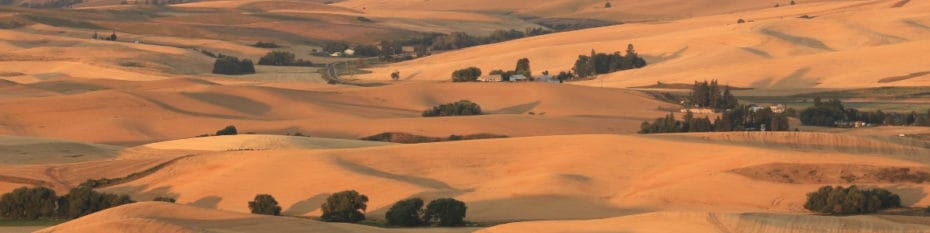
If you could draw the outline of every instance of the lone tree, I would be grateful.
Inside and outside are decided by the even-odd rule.
[[[516,74],[520,74],[525,76],[526,77],[532,77],[531,74],[532,74],[530,66],[530,60],[527,58],[521,58],[523,59],[519,59],[516,65],[516,67],[514,71]]]
[[[464,69],[458,70],[454,72],[453,71],[452,78],[453,82],[472,82],[477,81],[478,77],[482,75],[482,70],[476,67],[470,67]]]
[[[235,126],[231,125],[229,125],[222,129],[217,131],[215,134],[218,136],[225,135],[237,135],[238,133],[238,132]]]
[[[252,214],[275,215],[280,215],[281,211],[281,208],[278,203],[271,195],[267,194],[260,194],[255,196],[254,201],[250,201],[248,204]]]
[[[609,1],[607,1],[604,6],[604,8],[611,8],[612,6],[611,2]]]
[[[427,206],[425,213],[424,219],[427,223],[436,224],[447,227],[454,226],[462,226],[465,224],[464,219],[466,215],[467,208],[465,203],[452,198],[442,198],[431,201]]]
[[[321,217],[323,221],[332,222],[357,222],[365,219],[364,212],[367,208],[368,197],[359,193],[354,190],[349,190],[336,193],[331,195],[321,207],[323,213]]]
[[[424,212],[422,209],[424,205],[424,201],[419,198],[411,198],[396,202],[386,213],[384,218],[388,221],[388,225],[410,227],[423,225],[425,223],[422,219]]]
[[[399,71],[395,71],[391,73],[391,79],[395,81],[399,80],[400,78],[400,73]]]
[[[58,198],[53,190],[43,187],[27,188],[29,187],[22,187],[14,190],[10,193],[7,193],[0,197],[0,216],[11,219],[24,220],[34,220],[40,218],[47,218],[55,215]]]

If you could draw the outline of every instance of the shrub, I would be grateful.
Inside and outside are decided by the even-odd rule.
[[[153,201],[160,202],[176,203],[176,199],[175,198],[167,197],[163,197],[159,196],[154,198]]]
[[[59,210],[62,216],[68,218],[76,218],[109,208],[135,202],[127,195],[120,195],[97,192],[90,188],[84,187],[79,187],[77,188],[71,189],[69,193],[59,199]]]
[[[255,47],[262,48],[277,48],[282,47],[273,42],[264,42],[260,41],[252,45]]]
[[[244,74],[254,74],[255,72],[254,65],[252,61],[248,59],[240,59],[236,57],[221,55],[222,56],[217,56],[212,73],[217,74],[235,75]]]
[[[216,134],[217,136],[226,135],[237,135],[238,133],[238,132],[235,126],[231,125],[217,131]]]
[[[326,201],[321,207],[323,213],[321,217],[323,221],[332,222],[357,222],[365,219],[364,212],[367,208],[368,197],[359,193],[354,190],[349,190],[336,193],[328,197]]]
[[[432,108],[423,112],[422,116],[425,117],[458,116],[477,115],[481,115],[482,113],[481,107],[477,104],[467,100],[461,100],[454,103],[443,104]]]
[[[22,187],[0,196],[0,216],[11,219],[24,220],[34,220],[40,218],[45,218],[54,217],[58,198],[53,190],[43,187],[27,188],[29,187]]]
[[[385,217],[389,225],[410,227],[423,225],[422,216],[424,212],[422,209],[424,205],[423,199],[418,198],[409,198],[411,199],[402,200],[397,202],[386,212]]]
[[[470,67],[468,68],[463,69],[453,72],[452,77],[453,82],[472,82],[477,81],[477,80],[482,74],[482,70],[476,67]]]
[[[464,219],[466,215],[467,208],[465,203],[451,198],[440,198],[432,201],[427,205],[424,218],[425,222],[433,224],[437,224],[440,226],[462,226],[465,224]]]
[[[248,205],[250,209],[252,214],[275,215],[280,215],[281,211],[281,208],[278,203],[271,195],[267,194],[258,194],[254,199],[254,201],[249,202]]]
[[[828,214],[854,214],[873,213],[883,209],[900,207],[900,197],[897,195],[887,190],[878,188],[867,190],[861,190],[854,185],[847,188],[840,186],[833,187],[829,186],[821,187],[818,191],[807,194],[808,199],[803,208],[816,212]]]

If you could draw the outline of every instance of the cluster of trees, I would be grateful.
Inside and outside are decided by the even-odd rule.
[[[481,107],[477,104],[473,102],[466,100],[462,100],[452,103],[444,104],[437,106],[423,112],[422,115],[424,117],[431,117],[454,116],[482,115]]]
[[[128,195],[117,195],[97,192],[90,188],[86,187],[80,187],[71,189],[69,193],[63,196],[58,197],[53,190],[43,187],[21,187],[3,195],[0,199],[0,216],[10,219],[23,220],[27,220],[61,218],[77,218],[83,216],[102,210],[125,204],[134,203]]]
[[[212,73],[217,74],[233,75],[250,74],[254,74],[255,70],[253,62],[249,59],[240,59],[236,57],[224,55],[221,54],[217,56]]]
[[[386,213],[385,218],[389,225],[396,226],[410,227],[430,225],[439,226],[464,226],[467,207],[465,203],[451,198],[444,198],[433,200],[424,208],[424,201],[419,198],[412,198],[396,202]],[[365,214],[367,207],[368,197],[354,190],[347,190],[330,195],[321,206],[322,213],[321,220],[329,222],[338,222],[355,223],[366,219]],[[249,208],[253,214],[274,215],[281,215],[281,207],[274,197],[268,194],[257,194],[254,199],[248,203]]]
[[[21,7],[32,8],[65,8],[70,7],[73,5],[79,4],[85,2],[82,0],[46,0],[48,1],[41,2],[35,3],[37,2],[24,2],[20,4]],[[9,1],[9,3],[4,2],[6,6],[13,2]]]
[[[176,201],[176,199],[171,197],[167,197],[159,196],[154,198],[153,201],[160,202],[175,203]]]
[[[471,67],[463,69],[457,70],[452,73],[452,82],[473,82],[477,81],[482,74],[482,69],[475,67]]]
[[[98,40],[99,39],[111,41],[116,41],[118,37],[117,36],[115,33],[115,29],[111,34],[110,36],[102,36],[100,35],[95,31],[93,35],[92,34],[92,39]]]
[[[359,140],[378,141],[409,144],[422,143],[465,140],[487,139],[496,138],[506,138],[506,135],[488,134],[487,133],[481,134],[457,135],[454,134],[447,137],[434,137],[397,132],[386,132],[362,138]]]
[[[193,2],[196,0],[142,0],[123,0],[120,2],[122,5],[131,4],[137,4],[154,5],[161,6],[168,5],[185,3],[189,2]]]
[[[647,64],[645,60],[637,54],[632,44],[629,44],[625,55],[621,55],[619,51],[612,54],[598,53],[592,49],[590,56],[582,55],[580,54],[573,67],[574,74],[580,77],[587,77],[599,74],[604,74],[619,71],[645,67]]]
[[[554,31],[544,28],[528,28],[523,31],[515,30],[497,30],[485,37],[481,37],[473,36],[463,32],[456,32],[449,34],[430,33],[426,34],[421,34],[411,38],[396,40],[382,40],[380,44],[381,50],[381,55],[385,57],[393,57],[403,53],[402,47],[406,46],[410,46],[414,48],[414,53],[419,57],[430,55],[430,51],[436,51],[460,49],[474,46],[501,42],[528,37],[553,33]]]
[[[691,112],[686,113],[683,120],[677,120],[672,112],[662,118],[658,118],[653,122],[644,121],[639,132],[644,134],[653,133],[699,132],[751,131],[765,129],[771,131],[788,131],[790,127],[788,120],[788,114],[772,112],[770,108],[756,108],[754,111],[753,107],[745,105],[739,106],[725,111],[712,122],[709,117],[699,118],[695,118]]]
[[[446,35],[441,35],[433,38],[429,46],[430,50],[452,50],[487,44],[496,43],[523,38],[533,36],[548,34],[554,32],[550,30],[542,28],[528,28],[524,31],[512,30],[499,30],[493,31],[490,35],[483,37],[472,36],[462,32],[456,32]]]
[[[503,81],[510,81],[510,77],[514,75],[522,75],[528,78],[532,78],[532,70],[530,64],[530,60],[527,58],[522,58],[517,61],[514,70],[505,71],[503,70],[494,70],[489,73],[492,75],[501,75]]]
[[[896,194],[884,189],[877,188],[873,189],[860,189],[854,185],[847,188],[840,186],[825,186],[814,192],[807,194],[807,200],[803,208],[816,212],[827,214],[841,214],[845,215],[852,214],[856,214],[873,213],[883,209],[901,207],[900,197]]]
[[[396,226],[411,227],[428,225],[448,227],[466,225],[464,220],[467,210],[465,203],[452,198],[442,198],[433,200],[423,209],[424,201],[419,198],[412,198],[404,200],[398,201],[386,212],[385,217],[389,225]]]
[[[296,59],[295,54],[285,51],[273,51],[260,58],[258,65],[283,66],[313,66],[313,62],[300,59]]]
[[[253,47],[264,48],[279,48],[282,47],[273,42],[267,42],[259,41],[252,45]]]
[[[324,44],[322,50],[328,53],[342,52],[351,47],[348,43],[344,42],[336,41],[332,41],[334,42],[329,42]]]
[[[738,106],[738,100],[735,96],[731,94],[729,86],[725,86],[721,89],[716,79],[709,82],[705,80],[702,82],[695,82],[689,97],[686,102],[687,107],[722,109],[731,109]]]
[[[886,113],[880,110],[872,112],[866,111],[860,111],[854,108],[846,108],[840,100],[836,99],[832,99],[825,101],[818,97],[814,99],[814,105],[801,111],[799,117],[803,125],[826,126],[845,126],[852,122],[860,121],[874,125],[903,125],[930,126],[930,110],[925,114],[920,114],[913,112],[904,114],[894,112]]]

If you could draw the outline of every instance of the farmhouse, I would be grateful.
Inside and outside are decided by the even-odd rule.
[[[529,78],[521,74],[510,75],[509,80],[512,82],[520,82],[529,81]]]

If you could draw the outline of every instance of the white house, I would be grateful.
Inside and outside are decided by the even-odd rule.
[[[345,54],[347,56],[353,56],[355,52],[355,51],[351,49],[347,49],[342,53]]]
[[[513,74],[515,75],[511,75],[509,78],[511,82],[518,82],[529,81],[529,79],[525,76],[521,74]]]

